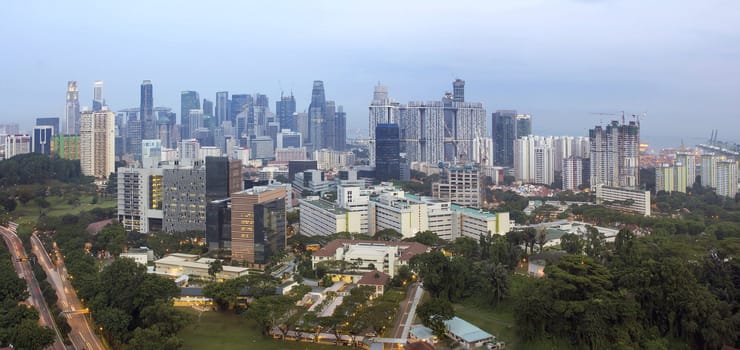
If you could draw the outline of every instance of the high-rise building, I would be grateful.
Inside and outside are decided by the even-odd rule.
[[[35,126],[33,129],[32,152],[47,155],[51,155],[52,138],[54,134],[52,126]]]
[[[48,117],[44,118],[36,118],[36,126],[51,126],[53,131],[53,135],[57,135],[62,134],[62,130],[58,127],[60,127],[60,122],[59,118],[55,117]]]
[[[283,129],[277,134],[276,147],[279,149],[293,147],[297,148],[302,147],[302,135],[298,132],[291,131],[290,129]]]
[[[150,80],[144,80],[141,85],[140,90],[140,112],[139,114],[142,125],[142,139],[159,139],[158,122],[157,118],[154,114],[153,97],[153,87]]]
[[[388,87],[379,84],[375,86],[372,102],[369,107],[369,155],[370,165],[375,165],[376,156],[375,155],[375,129],[378,124],[395,124],[399,123],[399,103],[392,101],[388,96]]]
[[[236,94],[232,95],[229,113],[229,118],[236,127],[237,119],[237,115],[241,113],[247,109],[253,104],[253,100],[251,95],[245,94]],[[238,134],[235,136],[240,137],[240,135]]]
[[[514,172],[516,180],[526,183],[533,183],[550,185],[554,180],[554,163],[563,161],[560,159],[555,159],[554,150],[555,137],[528,136],[515,139],[514,148]]]
[[[80,161],[82,173],[87,176],[93,176],[99,178],[106,178],[115,171],[115,113],[108,111],[98,112],[86,111],[82,113],[80,120]]]
[[[376,171],[376,178],[381,181],[400,180],[400,167],[401,163],[400,152],[400,133],[398,124],[377,124],[376,129],[374,133],[375,137]]]
[[[196,166],[168,169],[164,169],[163,174],[164,201],[163,206],[163,232],[205,231],[206,219],[205,221],[206,205],[206,172],[204,166]]]
[[[65,118],[66,124],[65,133],[69,135],[76,135],[80,133],[80,116],[79,93],[77,81],[68,81],[66,96]]]
[[[562,189],[574,191],[578,190],[580,185],[582,185],[583,173],[583,159],[579,157],[571,156],[562,160]]]
[[[188,118],[188,126],[190,133],[187,138],[198,138],[198,130],[203,128],[204,112],[200,109],[190,109],[187,114]]]
[[[94,82],[93,89],[93,99],[92,104],[94,112],[99,112],[103,110],[103,106],[105,105],[105,101],[103,95],[103,88],[104,84],[102,80],[98,80]]]
[[[679,178],[681,178],[680,185],[677,189],[680,192],[686,192],[688,188],[693,187],[696,179],[696,166],[695,155],[690,152],[676,152],[676,166],[678,171],[680,171]]]
[[[299,113],[294,113],[294,118],[297,130],[301,134],[303,138],[302,142],[305,144],[309,142],[306,139],[306,135],[308,135],[309,129],[308,118],[308,114],[303,112]]]
[[[125,131],[124,154],[134,155],[134,159],[141,160],[141,143],[143,135],[143,127],[142,120],[139,118],[140,114],[140,108],[130,108],[119,111],[119,114],[125,115],[126,121]]]
[[[52,145],[51,149],[54,154],[58,155],[61,159],[74,160],[80,160],[80,135],[54,135],[52,138]]]
[[[243,188],[242,168],[240,160],[229,160],[228,157],[215,157],[205,156],[206,178],[206,199],[208,202],[229,197],[233,193],[241,191]]]
[[[220,126],[225,121],[229,121],[230,104],[229,95],[228,91],[222,91],[216,93],[216,100],[214,118],[215,116],[215,125]]]
[[[292,92],[290,96],[285,96],[281,94],[281,99],[278,101],[276,101],[276,117],[281,129],[288,129],[292,131],[297,131],[297,126],[293,117],[293,116],[296,111],[296,102]]]
[[[634,122],[620,125],[618,121],[613,121],[604,128],[599,126],[589,130],[590,148],[590,172],[591,178],[589,186],[593,187],[602,184],[608,187],[621,187],[635,190],[639,184],[639,126]]]
[[[482,166],[491,167],[494,165],[493,154],[493,140],[488,137],[476,136],[473,140],[473,151],[471,159],[473,162],[478,163]]]
[[[4,151],[3,155],[4,159],[8,159],[21,154],[26,154],[32,152],[32,137],[27,134],[15,134],[5,135],[3,134],[1,138],[4,142],[3,143],[4,147],[2,150]]]
[[[209,100],[205,98],[204,97],[202,105],[203,115],[208,117],[212,117],[214,114],[214,102]]]
[[[727,159],[729,160],[722,160],[717,162],[717,180],[716,193],[720,196],[734,198],[738,192],[738,164],[736,160]]]
[[[269,136],[257,136],[250,139],[250,143],[251,155],[252,159],[270,159],[274,158],[274,154],[273,141]]]
[[[182,139],[192,138],[192,132],[190,126],[189,111],[195,109],[201,109],[200,100],[198,92],[194,91],[181,91],[181,111],[180,115],[181,119],[181,135]]]
[[[701,180],[702,186],[712,188],[717,188],[717,163],[719,159],[715,153],[706,153],[701,155]]]
[[[337,150],[342,151],[346,149],[346,112],[344,112],[342,105],[338,106],[335,114],[334,129],[335,129],[334,136],[334,149]]]
[[[656,193],[663,191],[664,192],[668,193],[676,191],[676,168],[668,164],[661,164],[655,167],[655,171]]]
[[[453,83],[453,98],[454,102],[463,102],[465,101],[464,97],[464,93],[465,81],[460,79],[456,79]]]
[[[259,186],[232,194],[231,227],[232,232],[231,236],[232,260],[262,266],[266,264],[286,246],[286,220],[285,201],[286,193],[285,189]]]
[[[325,146],[321,143],[324,139],[323,129],[326,107],[326,101],[323,81],[317,80],[313,82],[311,101],[309,106],[308,117],[309,130],[306,136],[306,142],[312,143],[315,149],[320,149]]]
[[[117,190],[117,212],[119,221],[127,231],[134,231],[145,234],[162,230],[163,220],[163,202],[164,189],[162,168],[135,168],[123,167],[118,169]]]
[[[518,114],[516,117],[516,137],[518,138],[526,136],[532,135],[532,120],[531,115],[527,114]]]
[[[494,164],[498,166],[511,167],[514,165],[514,141],[516,138],[516,120],[517,112],[513,110],[498,110],[492,114],[492,135],[494,146]]]

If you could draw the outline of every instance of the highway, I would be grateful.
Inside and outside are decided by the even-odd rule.
[[[23,247],[22,242],[15,232],[15,225],[10,225],[11,229],[0,225],[0,232],[11,253],[14,266],[16,271],[21,277],[25,279],[30,293],[29,302],[38,310],[40,317],[39,322],[41,326],[50,328],[54,330],[56,334],[56,340],[51,348],[55,350],[65,350],[66,348],[52,316],[42,294],[38,283],[33,273],[26,254]]]
[[[83,307],[78,298],[75,290],[72,286],[60,255],[57,250],[55,252],[58,264],[54,264],[45,248],[39,238],[34,234],[31,239],[31,241],[34,251],[39,258],[39,262],[43,267],[53,286],[56,290],[61,308],[66,314],[68,322],[71,328],[69,336],[76,350],[103,350],[105,349],[85,316],[87,310]]]

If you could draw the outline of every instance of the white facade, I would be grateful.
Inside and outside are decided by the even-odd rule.
[[[4,139],[4,155],[5,159],[11,158],[16,155],[30,153],[32,148],[31,143],[31,136],[26,134],[12,134],[8,135],[2,135]]]
[[[80,161],[83,174],[87,176],[94,176],[100,178],[107,178],[111,173],[115,172],[115,114],[111,111],[91,112],[93,111],[84,111],[81,116],[80,121]]]
[[[355,156],[353,152],[347,151],[340,151],[325,149],[313,151],[314,158],[317,162],[317,168],[320,170],[326,170],[346,168],[354,164],[355,160]]]
[[[509,217],[509,213],[491,213],[486,211],[452,205],[451,209],[453,213],[453,234],[455,238],[463,236],[478,240],[481,236],[496,235],[502,235],[508,233],[511,229]]]
[[[599,185],[596,188],[596,203],[605,205],[607,207],[637,213],[646,216],[651,216],[651,206],[650,191],[635,190]]]
[[[219,147],[209,146],[204,146],[200,148],[199,153],[199,157],[198,159],[203,162],[205,162],[206,157],[220,157],[222,154],[221,150]]]
[[[118,169],[117,182],[118,187],[117,194],[117,209],[118,219],[127,231],[136,231],[142,233],[149,233],[151,230],[149,225],[151,220],[155,220],[161,222],[163,215],[162,205],[163,201],[163,168],[127,168],[123,167]]]
[[[717,182],[716,193],[721,196],[734,198],[738,191],[738,165],[737,161],[731,160],[725,160],[717,162]]]
[[[200,153],[200,145],[198,139],[188,139],[182,140],[179,144],[179,156],[180,164],[185,165],[191,165],[195,163],[195,161],[201,159],[199,155]]]
[[[342,232],[358,233],[367,234],[367,221],[365,221],[365,227],[364,232],[361,225],[363,213],[358,211],[355,212],[344,209],[328,201],[321,199],[299,200],[300,212],[300,234],[307,236],[324,236]],[[367,215],[367,211],[365,211],[365,218]]]
[[[479,167],[472,165],[466,165],[464,166],[451,166],[444,169],[440,175],[440,181],[432,184],[432,193],[435,198],[446,200],[458,205],[474,207],[480,207],[481,202],[480,187],[480,176]]]
[[[562,160],[562,189],[567,190],[576,191],[581,184],[582,186],[583,170],[583,159],[579,157],[572,156]]]
[[[326,261],[345,261],[351,263],[356,266],[354,269],[362,272],[367,271],[377,270],[388,274],[391,278],[395,276],[400,266],[408,264],[408,261],[414,256],[426,252],[429,248],[421,243],[413,242],[358,241],[348,240],[334,240],[319,250],[313,253],[312,258],[312,266],[315,270],[317,264]]]
[[[494,165],[493,154],[493,139],[489,137],[484,137],[478,136],[473,139],[473,153],[471,159],[476,163],[478,163],[482,166],[492,167]]]

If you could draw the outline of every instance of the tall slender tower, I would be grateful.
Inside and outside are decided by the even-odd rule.
[[[392,102],[388,95],[388,87],[378,83],[374,89],[373,100],[369,107],[369,147],[370,165],[375,165],[376,159],[375,147],[376,143],[376,137],[375,133],[377,125],[382,124],[395,124],[399,123],[399,104],[395,102]]]
[[[158,127],[158,123],[153,111],[153,87],[150,80],[144,80],[140,89],[140,119],[142,122],[142,139],[150,140],[159,138]]]
[[[311,103],[309,107],[308,116],[309,131],[306,138],[307,142],[311,142],[316,150],[323,148],[322,142],[323,140],[323,126],[326,108],[326,101],[323,81],[315,80],[313,83]]]
[[[71,135],[79,134],[80,129],[80,109],[78,97],[79,97],[79,92],[77,84],[77,81],[68,81],[66,96],[66,107],[65,111],[66,129],[66,134]]]
[[[84,175],[89,176],[94,176],[98,178],[107,178],[111,173],[115,172],[115,113],[108,111],[99,112],[85,111],[81,117],[80,138],[80,159],[81,169]]]
[[[181,112],[180,116],[181,120],[181,133],[182,139],[188,139],[191,135],[191,131],[189,121],[189,114],[190,110],[197,109],[201,109],[199,96],[198,92],[194,91],[181,91]]]
[[[104,84],[102,80],[98,80],[94,82],[93,91],[93,100],[92,104],[94,112],[101,112],[105,103],[103,96],[103,88]]]
[[[516,119],[517,113],[513,110],[498,110],[492,114],[492,135],[494,146],[494,164],[498,166],[511,167],[514,165],[514,153],[513,149],[516,136]]]
[[[278,101],[276,101],[276,115],[281,129],[289,129],[292,131],[297,131],[297,125],[294,119],[293,120],[293,115],[296,111],[296,102],[292,92],[290,96],[283,96],[281,93],[281,99]]]
[[[215,126],[221,126],[223,122],[229,120],[229,114],[230,104],[229,95],[228,91],[216,92],[215,111],[214,115],[216,119]]]
[[[465,101],[464,97],[464,93],[465,81],[460,79],[456,79],[453,83],[453,98],[454,102],[463,102]]]

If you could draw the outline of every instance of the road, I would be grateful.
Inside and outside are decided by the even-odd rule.
[[[403,339],[405,344],[405,341],[408,336],[409,328],[415,317],[416,308],[423,292],[420,282],[414,282],[409,288],[407,292],[406,297],[399,305],[399,311],[392,335],[392,338]]]
[[[56,340],[51,348],[55,350],[65,350],[66,348],[52,316],[42,294],[38,283],[33,273],[26,254],[23,247],[22,242],[15,232],[15,227],[11,225],[10,228],[0,226],[0,232],[14,259],[12,259],[16,271],[21,277],[25,279],[30,293],[29,302],[38,310],[40,317],[40,325],[54,330],[56,334]]]
[[[79,350],[83,349],[88,350],[103,350],[105,349],[85,316],[86,309],[82,305],[77,297],[75,289],[72,286],[61,256],[56,250],[55,252],[58,264],[54,264],[45,248],[39,238],[34,234],[31,239],[31,241],[34,251],[39,258],[39,262],[42,266],[47,274],[57,292],[62,310],[67,313],[67,319],[71,329],[69,336],[75,348]]]

